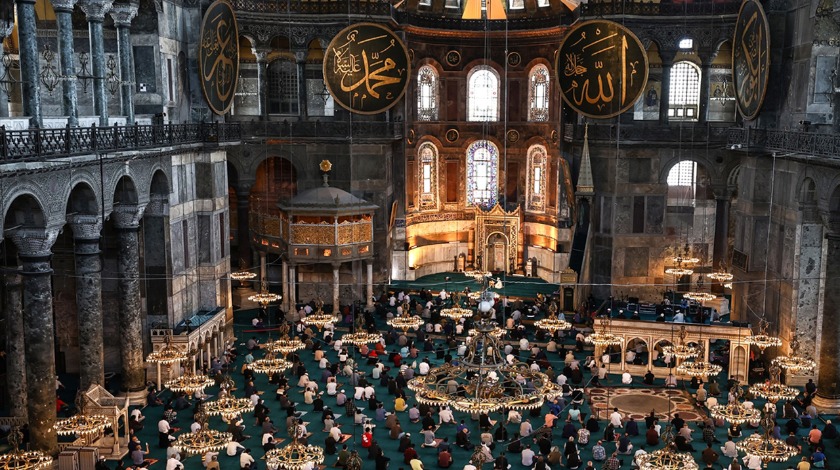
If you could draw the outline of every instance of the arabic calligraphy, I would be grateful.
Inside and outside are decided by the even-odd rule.
[[[647,82],[648,70],[647,54],[638,38],[629,30],[617,23],[605,20],[592,20],[580,23],[567,33],[557,53],[555,67],[562,97],[567,104],[579,113],[592,118],[607,118],[615,116],[630,109],[643,93]]]
[[[207,9],[202,22],[200,37],[199,64],[201,76],[201,86],[208,104],[215,114],[224,115],[231,107],[239,73],[238,29],[234,12],[230,4],[225,0],[217,0]]]
[[[325,51],[323,68],[325,84],[336,102],[349,111],[361,114],[376,114],[388,109],[401,99],[405,92],[410,76],[410,65],[408,52],[401,40],[389,29],[373,23],[359,23],[344,29],[335,36]]]
[[[769,81],[770,41],[768,20],[759,2],[752,0],[745,0],[742,4],[737,21],[733,42],[733,62],[732,66],[735,95],[739,111],[745,119],[751,120],[756,117],[763,103]]]

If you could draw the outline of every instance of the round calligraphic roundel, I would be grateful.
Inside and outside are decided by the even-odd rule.
[[[770,69],[770,44],[769,23],[761,4],[754,0],[744,0],[741,6],[734,33],[732,61],[733,81],[736,100],[739,111],[746,120],[752,120],[758,115],[764,100],[768,86]]]
[[[323,71],[325,83],[331,95],[338,104],[349,111],[359,114],[375,114],[385,111],[397,103],[405,93],[411,74],[409,55],[404,43],[389,29],[381,25],[370,23],[359,23],[350,26],[338,33],[330,43],[324,54]]]
[[[239,75],[239,39],[238,28],[233,8],[227,0],[217,0],[209,6],[204,16],[201,27],[199,50],[199,59],[200,81],[203,92],[209,106],[215,114],[222,115],[228,111],[233,103],[234,96]]]
[[[555,69],[562,98],[572,109],[585,116],[595,118],[609,118],[629,110],[642,94],[645,88],[648,76],[648,60],[646,52],[640,41],[630,30],[615,22],[606,20],[591,20],[579,23],[566,34],[556,55]]]

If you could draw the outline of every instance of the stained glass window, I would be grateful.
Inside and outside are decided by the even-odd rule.
[[[550,81],[548,68],[544,65],[537,65],[530,71],[529,86],[529,121],[547,121],[549,116],[549,85]]]
[[[296,64],[290,60],[278,59],[270,63],[268,69],[268,103],[269,113],[276,114],[298,114],[299,110],[298,73]]]
[[[421,144],[418,151],[419,179],[419,188],[420,188],[419,201],[421,210],[437,209],[438,205],[438,190],[437,173],[438,175],[437,161],[438,153],[436,148],[431,142],[426,142]]]
[[[467,150],[466,193],[467,205],[477,205],[485,208],[489,208],[495,205],[498,195],[498,149],[491,141],[479,140],[470,145]]]
[[[421,121],[432,121],[437,120],[437,74],[434,68],[428,65],[424,65],[418,70],[417,87],[417,118]]]
[[[535,145],[528,149],[527,199],[526,197],[527,210],[533,212],[545,212],[546,188],[546,176],[547,154],[545,147],[541,145]]]
[[[671,69],[670,76],[669,103],[669,117],[679,120],[696,120],[699,113],[701,71],[698,66],[691,62],[686,61],[682,61],[674,64]]]
[[[468,121],[477,121],[481,122],[492,121],[497,121],[499,112],[499,77],[496,71],[487,66],[478,66],[471,71],[468,78]]]

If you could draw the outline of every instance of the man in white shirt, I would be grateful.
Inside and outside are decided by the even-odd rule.
[[[375,391],[373,386],[369,384],[364,389],[364,400],[368,400],[375,395]]]
[[[364,396],[365,390],[365,388],[360,386],[356,386],[354,389],[354,399],[357,400],[362,400]]]
[[[463,356],[465,353],[467,348],[465,343],[462,342],[459,346],[457,350],[457,355],[459,356]]]
[[[632,376],[626,369],[622,375],[622,384],[628,385],[632,383]]]
[[[236,456],[240,452],[245,450],[245,447],[238,442],[234,440],[235,441],[228,442],[226,446],[226,454],[231,457]]]
[[[169,422],[165,419],[161,419],[158,424],[158,429],[160,433],[169,433],[171,429]]]
[[[326,387],[327,395],[332,396],[336,395],[337,391],[337,384],[335,381],[331,381],[329,382],[328,382]]]
[[[621,428],[623,427],[622,420],[622,415],[618,412],[618,408],[614,408],[613,411],[610,416],[610,423],[614,425],[613,426],[617,428]]]
[[[249,449],[246,449],[240,456],[240,468],[246,469],[251,469],[255,468],[255,460],[251,455]]]
[[[191,432],[194,433],[200,430],[202,427],[201,423],[200,423],[196,421],[191,424],[190,429]]]
[[[520,436],[523,438],[530,436],[533,431],[533,429],[529,419],[524,420],[520,425]],[[524,460],[523,463],[524,465]]]
[[[430,369],[430,364],[426,361],[424,359],[424,361],[420,363],[418,368],[419,370],[419,375],[423,376],[427,375]]]
[[[529,343],[528,339],[523,337],[524,338],[521,338],[519,343],[520,349],[520,351],[525,351],[529,349]]]
[[[635,467],[633,468],[640,468],[640,464],[639,457],[643,455],[647,454],[643,447],[637,450],[634,455],[634,461]]]
[[[183,469],[183,465],[177,457],[178,456],[173,456],[167,460],[165,469],[168,470],[174,470]]]
[[[507,422],[513,424],[520,424],[521,422],[521,415],[518,410],[512,409],[508,411]]]
[[[748,454],[744,457],[743,461],[747,469],[752,470],[759,470],[762,468],[762,464],[761,459],[757,456],[753,454]]]
[[[331,428],[329,432],[330,436],[331,436],[337,441],[335,442],[340,442],[341,440],[341,433],[339,425],[335,424]]]
[[[522,465],[529,468],[533,466],[534,462],[535,452],[530,448],[530,444],[527,444],[525,448],[521,453],[521,458]]]
[[[454,417],[452,411],[447,407],[443,407],[439,413],[440,424],[455,423]]]

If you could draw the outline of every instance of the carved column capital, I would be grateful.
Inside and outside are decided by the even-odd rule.
[[[68,218],[68,224],[70,224],[75,239],[80,240],[99,240],[102,228],[102,219],[97,215],[74,215]]]
[[[21,228],[9,232],[8,236],[13,242],[18,250],[19,256],[31,258],[48,258],[52,254],[51,249],[56,240],[59,233],[59,229]]]
[[[14,21],[10,20],[0,19],[0,39],[10,36],[14,28]]]
[[[52,0],[51,2],[55,11],[60,12],[72,13],[75,6],[78,0]]]
[[[125,27],[127,28],[131,26],[131,22],[136,16],[138,12],[138,6],[135,4],[115,4],[111,9],[109,13],[113,20],[116,27]]]
[[[111,215],[115,227],[120,230],[134,230],[139,229],[139,223],[141,218],[143,217],[145,206],[142,206],[134,204],[120,204],[122,205],[115,206]]]
[[[169,215],[169,199],[168,195],[155,194],[151,195],[149,203],[146,205],[144,213],[145,215],[155,217],[164,217]]]
[[[255,56],[257,63],[267,63],[267,58],[272,49],[270,47],[256,46],[252,48],[252,52]]]
[[[100,22],[104,21],[105,15],[111,8],[114,0],[81,0],[79,4],[81,10],[85,13],[87,21],[92,22]]]

